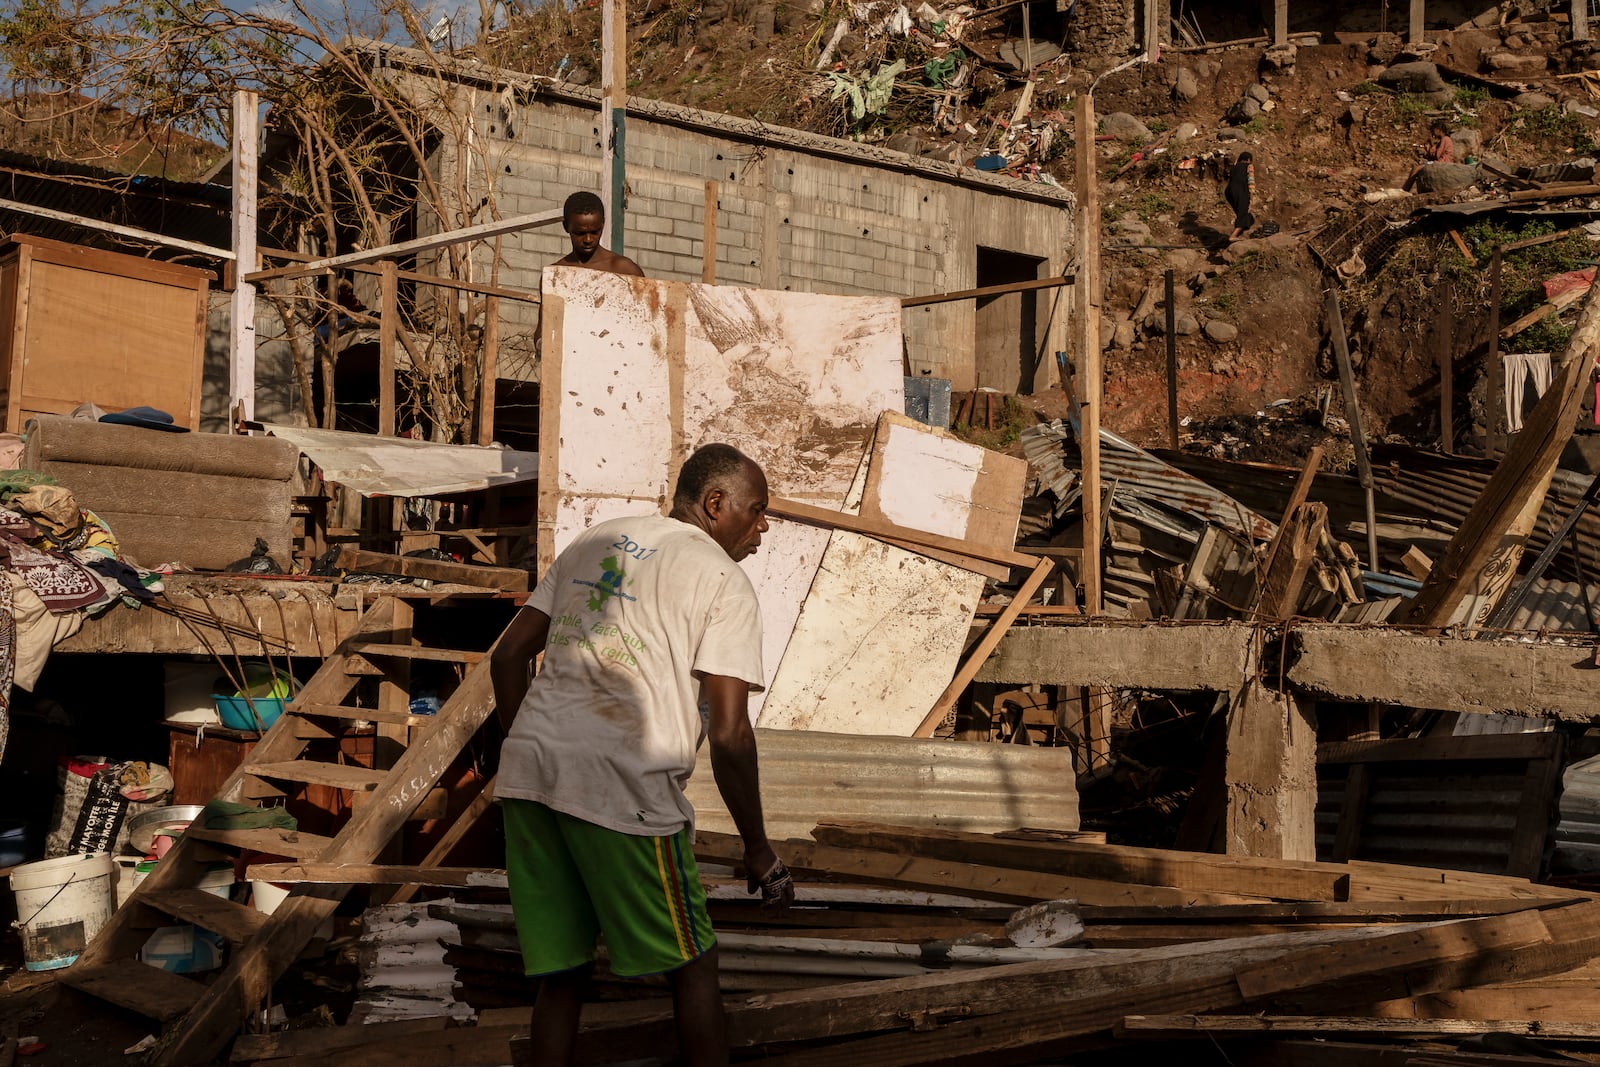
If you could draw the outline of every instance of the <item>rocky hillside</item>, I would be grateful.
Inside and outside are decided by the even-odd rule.
[[[1402,225],[1414,206],[1478,198],[1519,167],[1581,163],[1593,148],[1598,88],[1569,72],[1600,65],[1589,46],[1572,47],[1564,24],[1539,16],[1482,19],[1409,53],[1394,34],[1342,35],[1337,43],[1166,52],[1158,61],[1111,70],[1122,58],[1075,52],[1070,22],[1024,26],[1021,6],[973,7],[670,0],[638,11],[630,30],[630,91],[1072,186],[1071,96],[1096,80],[1105,278],[1106,424],[1139,442],[1165,441],[1164,272],[1175,271],[1180,410],[1190,424],[1256,411],[1279,399],[1314,398],[1335,379],[1326,352],[1323,294],[1337,264],[1321,264],[1311,250],[1335,230],[1381,212],[1378,229],[1391,231],[1374,262],[1349,264],[1340,285],[1370,429],[1432,444],[1438,433],[1436,355],[1431,337],[1434,285],[1442,269],[1454,280],[1460,440],[1480,413],[1487,248],[1535,223],[1499,218],[1479,226]],[[566,12],[548,7],[494,38],[484,57],[540,74],[591,82],[598,64],[598,5]],[[1243,149],[1255,156],[1257,229],[1245,240],[1226,243],[1233,216],[1221,197],[1229,160]],[[1399,189],[1419,162],[1436,122],[1450,129],[1461,166],[1428,168],[1415,198]],[[1583,258],[1585,245],[1567,243],[1560,258],[1522,265],[1528,275]],[[1508,315],[1537,302],[1531,281]]]

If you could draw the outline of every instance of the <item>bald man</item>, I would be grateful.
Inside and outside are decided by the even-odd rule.
[[[681,1056],[692,1067],[727,1064],[727,1043],[712,930],[693,853],[693,811],[683,792],[701,740],[709,738],[714,779],[743,840],[749,889],[775,910],[793,901],[793,882],[765,836],[748,696],[763,687],[760,610],[752,585],[737,562],[756,551],[767,526],[768,487],[760,467],[731,446],[713,443],[694,452],[680,472],[670,513],[605,521],[581,533],[558,557],[496,646],[490,662],[496,709],[506,732],[495,793],[503,805],[510,892],[527,974],[543,977],[529,1028],[537,1064],[571,1064],[584,995],[603,931],[611,973],[627,976],[665,974],[672,988]],[[542,651],[544,665],[529,684],[530,667]]]

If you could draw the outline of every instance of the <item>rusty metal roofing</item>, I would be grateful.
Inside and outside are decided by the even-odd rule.
[[[1100,460],[1102,485],[1114,488],[1112,505],[1115,509],[1123,496],[1138,498],[1145,504],[1218,525],[1235,534],[1259,541],[1272,538],[1276,525],[1208,483],[1172,465],[1104,428],[1100,429]],[[1020,438],[1037,481],[1056,495],[1058,516],[1078,497],[1081,456],[1073,433],[1061,419],[1025,429]]]
[[[756,733],[761,765],[761,789],[766,827],[773,839],[806,838],[821,819],[844,819],[989,833],[1031,827],[1072,830],[1079,828],[1075,773],[1070,749],[759,728]],[[686,791],[700,829],[736,832],[712,776],[707,746],[702,746],[697,766]]]

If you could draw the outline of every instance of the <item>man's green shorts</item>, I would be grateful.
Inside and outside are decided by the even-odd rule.
[[[604,933],[611,973],[621,976],[642,976],[672,971],[698,958],[716,945],[693,852],[693,831],[689,827],[669,837],[635,836],[603,828],[530,801],[507,798],[502,802],[510,893],[527,975],[542,975],[573,969],[597,959],[597,934]]]

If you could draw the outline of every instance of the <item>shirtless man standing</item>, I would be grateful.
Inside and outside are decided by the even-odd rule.
[[[563,225],[571,240],[571,252],[552,265],[582,267],[644,278],[644,273],[636,263],[601,246],[600,241],[605,225],[605,208],[599,197],[591,192],[577,192],[568,197],[564,205]]]

